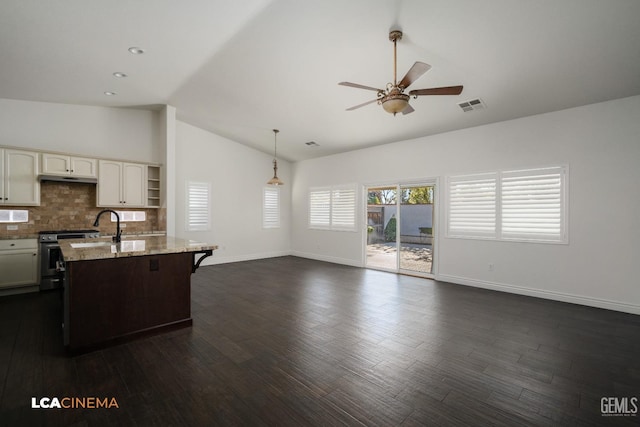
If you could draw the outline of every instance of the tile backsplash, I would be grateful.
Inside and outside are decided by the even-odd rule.
[[[18,226],[18,230],[7,230],[7,223],[0,223],[0,238],[23,237],[36,236],[39,231],[50,230],[75,229],[93,229],[93,223],[98,213],[102,208],[96,207],[96,184],[50,182],[45,180],[41,185],[41,205],[24,207],[12,206],[1,207],[4,209],[23,209],[29,211],[29,222],[13,224]],[[146,222],[127,222],[126,227],[122,229],[123,234],[130,234],[156,232],[164,232],[166,228],[166,216],[163,209],[150,209],[138,208],[130,209],[112,208],[116,210],[133,210],[146,212]],[[115,234],[115,223],[111,222],[108,216],[103,215],[98,228],[102,234]]]

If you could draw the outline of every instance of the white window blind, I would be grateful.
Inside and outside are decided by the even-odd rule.
[[[278,188],[269,187],[263,189],[263,228],[280,228],[280,204],[279,197],[280,193]]]
[[[316,229],[324,229],[344,231],[356,231],[356,197],[357,191],[355,185],[343,186],[317,188],[311,188],[309,195],[309,227]]]
[[[501,177],[502,231],[501,235],[503,239],[560,242],[565,241],[565,220],[564,215],[565,209],[565,172],[563,167],[503,172]]]
[[[187,209],[186,216],[186,229],[189,231],[201,231],[210,229],[210,183],[196,182],[189,181],[187,184],[187,201],[186,205]]]
[[[331,211],[331,223],[332,229],[355,230],[356,188],[337,188],[332,190]]]
[[[330,218],[331,214],[331,189],[311,189],[309,197],[309,228],[330,228],[331,222]]]
[[[0,223],[17,223],[28,222],[29,212],[28,210],[15,210],[11,209],[9,210],[2,209],[0,212]]]
[[[448,237],[473,237],[496,238],[496,206],[497,174],[492,173],[488,174],[481,174],[449,177],[448,232]]]
[[[561,243],[568,243],[567,209],[567,166],[507,171],[483,174],[449,177],[448,196],[448,237],[463,238],[488,238],[500,240],[532,242]]]
[[[121,222],[142,222],[146,221],[146,211],[117,211]],[[117,222],[117,218],[115,214],[111,213],[111,222]]]

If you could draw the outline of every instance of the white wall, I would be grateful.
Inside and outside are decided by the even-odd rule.
[[[113,158],[133,161],[158,163],[162,162],[162,154],[160,143],[163,139],[160,134],[161,130],[159,112],[126,108],[113,108],[0,99],[0,145],[20,147],[38,150],[45,150],[105,158]]]
[[[343,233],[307,229],[307,192],[309,187],[355,182],[380,184],[436,177],[443,183],[446,175],[563,164],[569,165],[569,245],[557,245],[448,239],[439,231],[437,278],[446,281],[608,308],[640,314],[640,294],[637,265],[640,259],[640,104],[640,96],[628,98],[442,134],[296,163],[293,168],[292,213],[292,250],[294,254],[353,265],[363,265],[363,226],[358,233]],[[445,211],[441,202],[437,211],[442,225]],[[488,271],[489,262],[495,266],[494,271]],[[362,219],[365,208],[359,206]]]
[[[278,161],[278,175],[286,184],[280,188],[281,194],[281,229],[262,229],[262,191],[273,172],[271,156],[177,120],[176,125],[176,235],[179,237],[208,242],[219,246],[213,256],[204,261],[203,265],[263,258],[290,254],[290,164],[282,160]],[[211,182],[212,200],[212,230],[204,232],[185,231],[186,181]]]

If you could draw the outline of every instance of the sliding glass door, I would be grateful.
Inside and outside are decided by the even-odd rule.
[[[411,186],[400,186],[400,192],[401,196],[399,201],[400,221],[399,245],[400,249],[399,269],[414,273],[424,273],[431,274],[433,270],[433,215],[434,185],[413,185]]]
[[[367,187],[367,213],[366,267],[426,276],[431,276],[433,272],[434,237],[434,203],[435,181],[417,184],[402,184],[372,187]]]
[[[398,190],[396,186],[388,186],[386,187],[371,187],[367,189],[367,217],[366,221],[367,227],[366,260],[366,266],[379,269],[390,270],[397,270],[397,240],[396,236],[397,222],[396,218],[397,214],[397,196]]]

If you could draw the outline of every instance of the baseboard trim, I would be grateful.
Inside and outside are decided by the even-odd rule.
[[[285,251],[262,253],[251,254],[235,256],[217,256],[219,255],[218,251],[214,251],[212,257],[208,257],[202,262],[201,266],[222,264],[246,261],[249,261],[262,259],[279,257],[292,255],[290,251]]]
[[[296,251],[291,251],[290,255],[309,259],[327,262],[344,265],[355,267],[362,267],[361,263],[357,262],[353,260],[321,255]]]
[[[640,306],[633,304],[594,298],[558,292],[542,290],[500,283],[484,281],[451,275],[441,274],[436,277],[436,280],[446,282],[462,285],[475,287],[516,294],[529,296],[558,301],[618,311],[633,314],[640,315]]]

